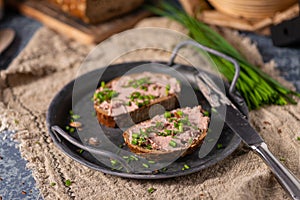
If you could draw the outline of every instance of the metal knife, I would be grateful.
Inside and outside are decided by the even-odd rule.
[[[214,81],[207,74],[200,71],[194,75],[195,80],[194,80],[200,90],[211,106],[213,108],[217,111],[219,118],[224,120],[224,121],[243,141],[246,144],[261,157],[270,168],[278,180],[279,182],[292,198],[300,200],[300,182],[288,169],[283,166],[269,150],[266,144],[260,136],[251,126],[246,118],[227,97],[220,89]],[[229,88],[229,93],[233,94],[235,90],[235,85],[237,81],[239,76],[240,68],[236,60],[220,52],[203,45],[191,40],[187,40],[180,43],[175,47],[172,53],[171,58],[168,64],[171,66],[174,64],[175,57],[180,49],[185,46],[190,45],[201,49],[212,54],[219,56],[233,63],[235,69],[235,73],[231,84]]]
[[[217,110],[222,106],[225,106],[227,112],[218,112],[221,118],[225,120],[225,122],[243,141],[246,144],[262,158],[269,167],[285,190],[288,192],[293,199],[300,199],[300,183],[298,179],[284,166],[276,158],[269,150],[265,142],[260,136],[251,126],[246,118],[233,104],[227,97],[226,95],[221,92],[217,86],[213,84],[213,82],[208,75],[203,73],[199,73],[196,77],[196,81],[200,89],[201,88],[206,87],[203,93],[204,97],[207,99],[211,106]],[[210,97],[214,96],[214,98]]]

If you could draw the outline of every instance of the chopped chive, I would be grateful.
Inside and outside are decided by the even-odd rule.
[[[135,139],[139,138],[139,134],[135,133],[133,133],[132,136],[132,138],[136,138]]]
[[[161,171],[165,172],[169,169],[165,167],[164,168],[163,167]]]
[[[147,190],[149,194],[150,192],[150,194],[156,191],[156,189],[152,187]]]
[[[155,164],[155,161],[149,160],[148,163],[153,164]]]
[[[73,120],[74,119],[79,119],[80,117],[80,115],[75,114],[71,116]]]
[[[184,168],[187,169],[191,168],[190,167],[189,165],[185,164],[184,163]]]
[[[287,160],[283,157],[280,157],[279,160],[283,162]]]
[[[211,110],[212,112],[217,113],[217,112],[216,108],[212,107]]]
[[[170,118],[171,117],[171,113],[167,111],[164,113],[164,117],[166,118]]]
[[[50,185],[51,187],[52,185],[52,187],[56,185],[56,183],[55,182],[51,182]]]
[[[175,147],[177,146],[177,143],[174,141],[172,139],[169,143],[170,146]]]
[[[72,183],[68,178],[65,182],[65,186],[69,187],[69,185],[70,187]]]
[[[170,90],[170,84],[167,84],[166,86],[166,90]]]
[[[118,163],[116,160],[112,159],[111,161],[111,165],[114,166]]]
[[[156,128],[160,128],[161,127],[163,123],[161,122],[156,122],[156,126],[155,124]]]
[[[138,143],[137,139],[134,139],[130,142],[134,145],[137,145]]]
[[[69,131],[70,133],[74,133],[75,132],[75,128],[70,128]]]
[[[170,85],[168,84],[167,83],[165,90],[166,95],[168,96],[169,94],[170,89]]]
[[[176,112],[181,118],[183,115],[183,111],[179,110]]]
[[[129,157],[134,160],[138,161],[138,158],[132,155]]]
[[[178,128],[179,132],[183,132],[183,124],[181,123],[179,123],[179,127]]]
[[[144,104],[140,102],[138,102],[137,105],[139,108],[143,106]]]
[[[149,168],[149,165],[145,163],[141,164],[146,168]]]
[[[123,156],[124,159],[128,159],[130,157],[126,156]]]
[[[217,149],[219,149],[223,148],[223,144],[219,143],[217,145]]]
[[[71,115],[75,114],[74,113],[73,110],[70,110],[69,113]]]
[[[66,130],[70,130],[70,126],[66,126],[65,128]]]
[[[103,81],[101,81],[101,87],[104,88],[105,86],[105,82]]]
[[[79,149],[78,152],[80,154],[82,154],[84,150],[83,149]]]
[[[209,116],[209,112],[207,111],[203,111],[204,116]]]

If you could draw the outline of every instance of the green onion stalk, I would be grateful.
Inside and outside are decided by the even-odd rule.
[[[207,25],[191,16],[181,9],[173,5],[166,3],[162,3],[157,7],[149,7],[150,10],[156,14],[167,17],[178,22],[188,29],[190,37],[199,43],[223,53],[237,60],[240,66],[240,75],[236,85],[236,87],[245,100],[249,109],[251,110],[259,108],[264,105],[268,105],[272,104],[279,105],[285,105],[289,103],[296,104],[296,102],[293,98],[294,95],[300,97],[300,94],[285,87],[255,66],[251,64],[230,44],[218,33]],[[211,59],[216,65],[218,69],[229,82],[231,82],[234,76],[235,69],[233,64],[229,61],[217,56],[210,54]]]

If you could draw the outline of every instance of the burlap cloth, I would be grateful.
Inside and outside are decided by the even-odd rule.
[[[17,130],[16,138],[20,141],[20,149],[22,156],[26,159],[43,197],[47,199],[288,199],[287,195],[277,182],[268,168],[259,157],[244,147],[240,147],[229,157],[215,165],[199,172],[191,175],[165,180],[134,180],[121,178],[105,174],[88,168],[74,161],[62,153],[52,142],[46,128],[46,111],[54,95],[68,82],[74,78],[79,65],[93,46],[85,46],[63,37],[44,27],[37,32],[28,45],[7,70],[1,72],[0,85],[1,89],[0,98],[0,129]],[[300,134],[300,102],[298,105],[276,106],[265,107],[250,113],[250,120],[252,124],[269,145],[270,150],[293,172],[300,178],[299,161],[300,142],[296,139]],[[274,63],[263,64],[261,57],[258,51],[248,38],[242,38],[236,33],[226,30],[222,33],[243,52],[250,60],[262,65],[263,69],[272,73],[274,77],[278,78],[273,67]],[[182,27],[175,23],[165,19],[154,19],[143,20],[138,26],[160,26],[185,31]],[[146,190],[151,187],[158,189],[150,195]],[[65,179],[70,179],[72,182],[71,186],[65,186]],[[289,86],[289,84],[279,78],[281,82]],[[51,187],[52,182],[57,184]],[[162,41],[163,44],[169,41]]]

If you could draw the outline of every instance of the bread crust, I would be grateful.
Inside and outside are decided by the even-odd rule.
[[[138,109],[115,117],[113,116],[108,115],[108,112],[100,108],[96,105],[94,103],[94,110],[95,108],[97,118],[99,122],[100,123],[108,127],[118,127],[116,126],[123,127],[127,127],[131,124],[127,125],[125,124],[131,119],[133,123],[138,123],[143,121],[149,119],[149,111],[152,105],[158,104],[162,105],[166,110],[171,110],[177,107],[178,107],[179,103],[178,104],[177,96],[174,94],[170,94],[169,96],[156,99],[154,101],[147,105],[143,106],[142,107]]]

